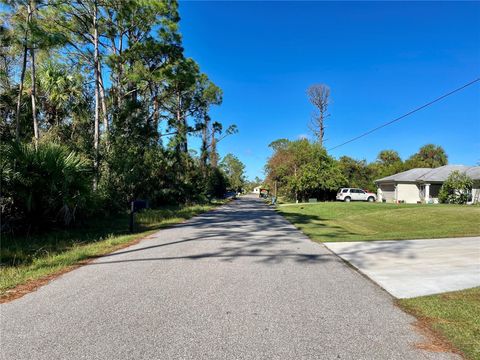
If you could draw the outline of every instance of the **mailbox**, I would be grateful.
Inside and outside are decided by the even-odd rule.
[[[135,200],[131,202],[131,210],[132,212],[136,212],[143,209],[148,208],[148,201],[146,200]]]

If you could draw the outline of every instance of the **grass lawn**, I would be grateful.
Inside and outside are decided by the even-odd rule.
[[[136,233],[128,234],[128,215],[126,214],[110,218],[100,219],[88,225],[68,230],[58,230],[31,236],[14,237],[3,235],[1,239],[0,265],[0,299],[10,297],[17,287],[33,283],[68,270],[83,261],[105,254],[109,253],[134,242],[163,227],[180,222],[218,206],[221,202],[209,205],[199,205],[183,207],[171,207],[160,210],[147,210],[136,215]]]
[[[441,335],[449,341],[469,359],[480,359],[480,287],[466,290],[410,299],[398,300],[399,305],[409,312],[426,322],[429,327]]]
[[[393,204],[357,202],[353,203],[333,202],[324,203],[288,204],[281,205],[276,209],[313,240],[326,242],[403,239],[439,238],[446,237],[480,236],[480,206],[445,205]]]

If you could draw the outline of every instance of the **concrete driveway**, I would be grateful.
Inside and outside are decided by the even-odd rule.
[[[415,344],[428,341],[411,326],[415,320],[395,306],[387,293],[347,265],[323,246],[312,242],[279,215],[255,198],[243,198],[172,228],[163,230],[136,245],[101,258],[95,262],[66,274],[36,291],[10,303],[0,305],[1,319],[1,359],[49,359],[330,359],[459,359],[456,355],[448,353],[433,353],[418,349]]]
[[[333,252],[350,263],[381,286],[396,298],[407,298],[458,290],[480,286],[480,237],[470,237],[468,238],[456,238],[413,240],[324,243]]]

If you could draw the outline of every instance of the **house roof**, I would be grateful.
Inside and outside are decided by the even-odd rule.
[[[375,181],[376,183],[381,182],[416,182],[419,177],[426,174],[427,173],[433,169],[430,168],[415,168],[409,170],[392,175],[376,180]]]
[[[447,165],[432,169],[424,175],[419,177],[418,181],[427,182],[444,182],[453,171],[459,171],[463,173],[467,172],[471,167],[466,166],[462,165]]]
[[[396,182],[444,182],[453,171],[459,171],[468,175],[472,180],[480,180],[480,166],[471,167],[462,165],[447,165],[436,168],[417,168],[402,172],[376,180],[375,183]]]
[[[467,176],[474,180],[480,180],[480,166],[473,166],[475,167],[470,167],[466,172]]]

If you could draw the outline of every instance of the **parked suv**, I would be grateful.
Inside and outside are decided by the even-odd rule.
[[[336,198],[337,200],[342,201],[348,202],[353,201],[364,201],[373,202],[376,200],[376,196],[374,193],[368,192],[364,190],[356,188],[341,188],[338,192]]]

